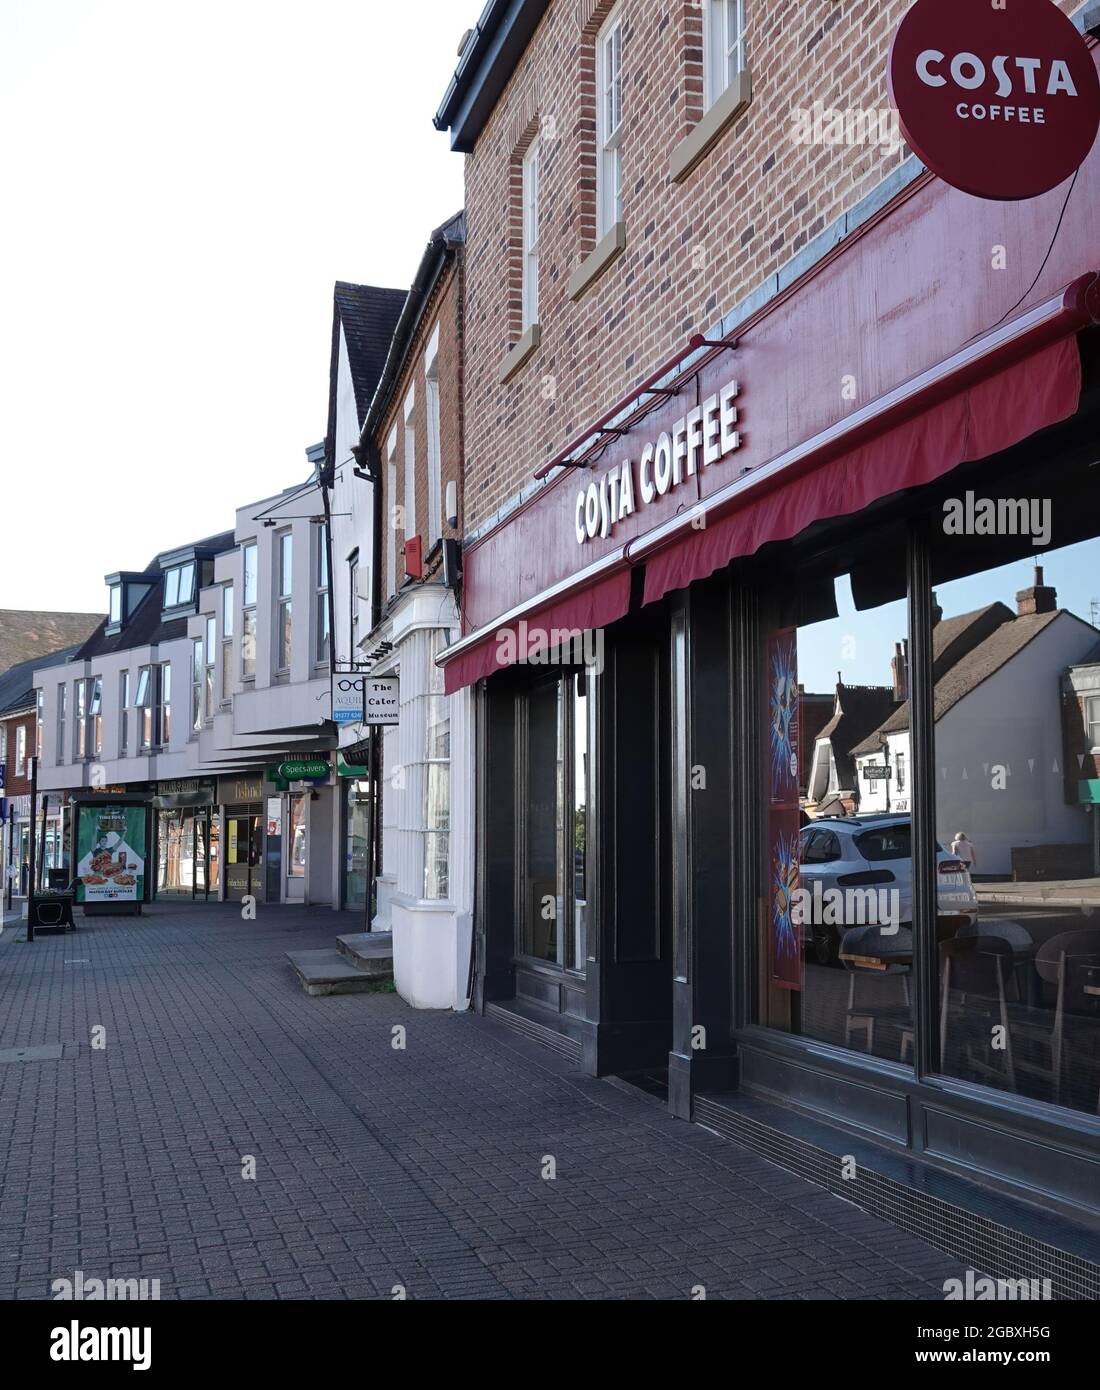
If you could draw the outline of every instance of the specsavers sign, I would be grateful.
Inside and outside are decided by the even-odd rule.
[[[974,196],[996,200],[1021,200],[1042,194],[1068,179],[1088,157],[1100,125],[1100,85],[1091,53],[1074,25],[1051,0],[917,0],[903,18],[891,48],[888,71],[889,91],[907,141],[923,162],[948,184]]]
[[[576,494],[575,529],[577,542],[582,545],[598,537],[608,538],[618,522],[648,506],[741,446],[736,399],[739,393],[739,383],[734,379],[674,423],[671,430],[646,443],[635,460],[626,457]]]

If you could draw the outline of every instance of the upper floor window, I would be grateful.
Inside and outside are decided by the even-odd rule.
[[[539,190],[540,156],[538,140],[531,144],[523,159],[522,168],[522,255],[522,325],[524,330],[539,321]]]
[[[87,735],[87,683],[84,679],[75,681],[74,725],[74,754],[76,759],[83,759],[88,753]]]
[[[406,538],[414,536],[416,532],[415,493],[415,392],[411,387],[404,402],[404,534]]]
[[[43,735],[45,712],[45,694],[43,688],[37,688],[36,693],[35,738],[35,752],[40,758],[43,752]]]
[[[214,716],[216,653],[217,647],[216,622],[215,616],[211,615],[206,618],[205,631],[205,656],[203,710],[204,721],[208,723],[212,721]]]
[[[1086,716],[1088,731],[1088,744],[1092,751],[1100,751],[1100,696],[1092,696],[1087,699],[1086,706]]]
[[[242,624],[241,647],[241,675],[243,680],[254,680],[256,672],[256,642],[257,626],[256,607],[258,592],[258,563],[256,542],[249,542],[242,547]]]
[[[329,565],[329,535],[327,523],[317,527],[316,588],[316,662],[325,663],[329,661],[330,636],[329,591],[330,586]]]
[[[222,591],[221,701],[230,701],[233,685],[232,660],[234,628],[234,585],[226,584]]]
[[[396,426],[391,430],[387,443],[387,465],[386,488],[389,505],[386,548],[386,562],[387,596],[393,593],[396,587],[396,537],[400,519],[401,510],[396,500],[397,488],[397,431]]]
[[[20,776],[24,775],[26,768],[27,744],[27,727],[21,724],[16,727],[15,754],[15,775]]]
[[[131,691],[130,675],[128,671],[121,671],[119,681],[119,748],[120,756],[127,756],[129,743],[129,714]]]
[[[170,743],[171,727],[171,666],[169,662],[160,665],[146,666],[139,669],[135,706],[141,710],[141,746],[143,750],[166,746]]]
[[[707,110],[718,100],[744,68],[744,0],[705,0],[704,27],[704,100]]]
[[[203,726],[203,707],[204,643],[201,638],[193,639],[192,668],[191,724],[193,733],[199,733]]]
[[[442,538],[441,428],[439,366],[439,329],[437,325],[430,338],[425,361],[426,381],[428,530],[427,542],[429,549]]]
[[[622,26],[621,13],[617,8],[606,20],[597,37],[597,129],[598,151],[597,184],[598,236],[602,238],[622,219],[623,204],[622,197],[621,131],[622,121]]]
[[[278,553],[278,586],[277,633],[278,668],[281,672],[289,670],[291,662],[292,630],[292,593],[293,537],[291,531],[280,533],[277,539]]]
[[[258,586],[258,570],[257,547],[255,542],[249,542],[242,546],[243,605],[252,607],[257,602]]]
[[[64,763],[66,755],[66,732],[68,687],[65,682],[58,685],[57,696],[57,748],[56,752],[58,765]]]
[[[109,587],[109,626],[120,625],[122,618],[122,584],[114,584]]]
[[[358,652],[360,621],[358,584],[359,586],[359,553],[357,549],[348,559],[349,578],[350,651],[349,656],[350,663],[359,660]]]
[[[165,571],[164,580],[164,608],[169,609],[184,604],[192,602],[194,594],[195,563],[190,562],[180,566],[173,567]]]

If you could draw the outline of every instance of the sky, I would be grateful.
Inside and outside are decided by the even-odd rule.
[[[190,0],[0,0],[0,449],[3,562],[0,566],[0,608],[103,612],[107,572],[144,568],[157,552],[232,527],[234,509],[306,477],[305,448],[325,436],[334,280],[408,288],[432,230],[462,207],[463,160],[431,122],[457,62],[459,39],[480,14],[480,0],[416,0],[415,28],[408,7],[375,0]]]

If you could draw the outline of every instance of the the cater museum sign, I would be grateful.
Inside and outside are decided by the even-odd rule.
[[[660,499],[741,446],[736,399],[739,393],[739,382],[731,380],[644,445],[634,460],[627,456],[577,492],[575,503],[575,534],[578,544],[610,536],[616,524]]]
[[[1021,200],[1045,193],[1071,176],[1088,156],[1100,125],[1100,85],[1091,52],[1072,22],[1051,0],[916,0],[901,22],[889,56],[888,85],[906,139],[923,162],[948,184],[972,195],[993,200]]]

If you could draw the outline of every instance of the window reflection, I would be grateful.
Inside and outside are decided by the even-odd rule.
[[[976,913],[938,941],[942,1070],[949,1075],[1091,1113],[1100,1113],[1100,764],[1091,714],[1100,688],[1100,539],[1049,552],[1040,564],[1018,560],[938,585],[933,604],[937,678],[935,690],[936,821],[938,838],[950,847],[955,877],[973,882]]]

